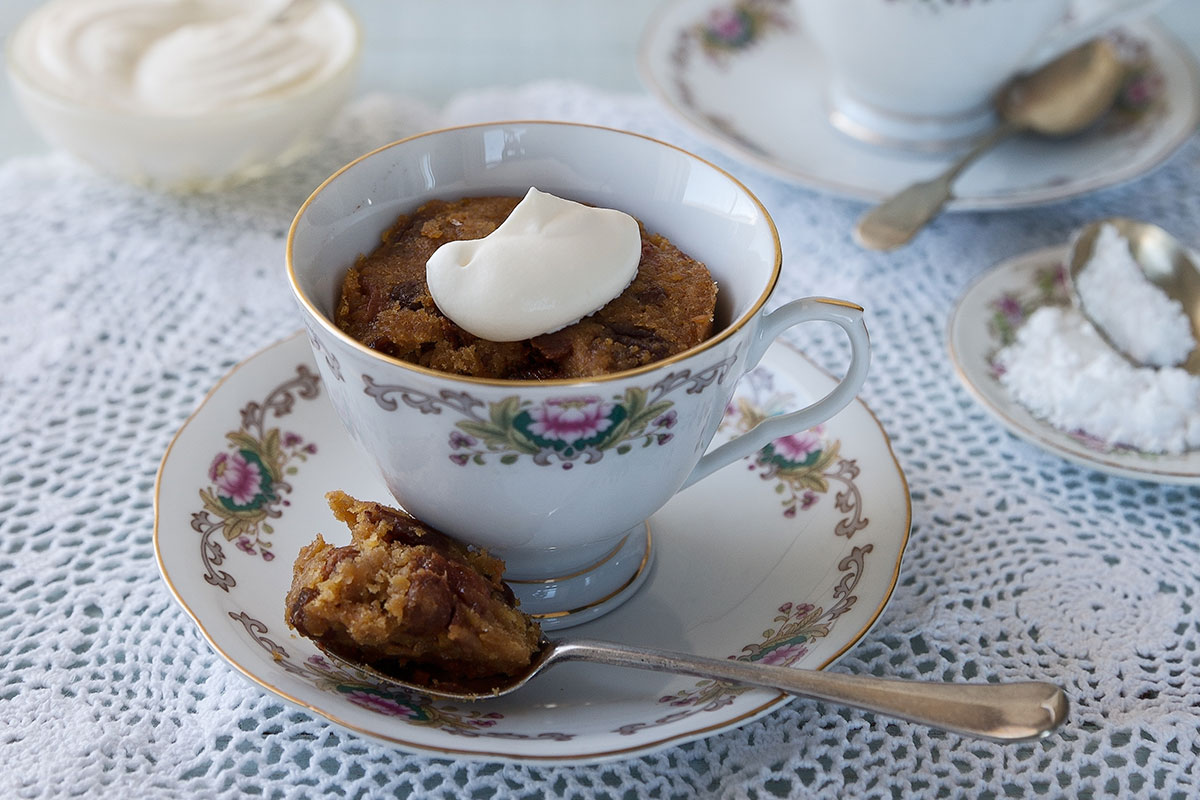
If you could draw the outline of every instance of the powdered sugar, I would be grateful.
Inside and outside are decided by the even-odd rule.
[[[1109,345],[1079,310],[1050,305],[1037,309],[1017,331],[1014,342],[997,353],[995,360],[1002,383],[1014,399],[1036,415],[1063,431],[1085,434],[1110,446],[1130,447],[1143,452],[1176,454],[1200,447],[1200,378],[1172,365],[1183,362],[1196,344],[1182,306],[1148,280],[1132,256],[1129,243],[1114,226],[1105,224],[1096,235],[1090,259],[1076,279],[1076,288],[1092,320],[1136,362],[1161,365],[1136,367]]]
[[[1173,366],[1182,363],[1196,346],[1191,330],[1191,325],[1182,305],[1146,279],[1131,252],[1128,241],[1111,225],[1104,224],[1094,240],[1091,257],[1075,281],[1076,290],[1091,319],[1106,333],[1111,341],[1140,364],[1151,366]]]
[[[1002,371],[999,379],[1014,398],[1025,407],[1061,430],[1085,433],[1110,445],[1129,446],[1143,451],[1177,453],[1200,446],[1200,379],[1177,368],[1140,368],[1132,366],[1101,339],[1092,325],[1075,309],[1047,305],[1034,312],[1016,333],[1015,341],[997,354],[995,361]]]

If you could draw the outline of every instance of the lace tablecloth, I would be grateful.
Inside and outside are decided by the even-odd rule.
[[[944,217],[910,247],[890,256],[863,252],[849,238],[861,206],[784,184],[724,158],[677,127],[646,97],[605,95],[575,85],[547,84],[458,98],[441,113],[396,98],[366,97],[346,113],[320,154],[275,177],[220,195],[180,198],[157,196],[98,177],[61,154],[0,164],[0,752],[0,797],[547,797],[1026,796],[1198,796],[1200,772],[1200,490],[1122,480],[1073,465],[1006,434],[958,384],[943,342],[948,312],[971,279],[1000,259],[1063,240],[1077,225],[1111,214],[1153,219],[1194,243],[1200,239],[1200,141],[1193,139],[1162,168],[1132,184],[1045,209]],[[772,211],[782,235],[786,265],[777,300],[810,294],[846,297],[866,306],[876,355],[863,397],[886,426],[912,490],[913,530],[901,580],[880,623],[834,669],[915,678],[958,680],[1049,678],[1066,687],[1073,706],[1068,724],[1042,742],[1002,747],[819,703],[799,701],[743,727],[648,756],[596,766],[554,767],[455,762],[410,755],[340,729],[253,686],[212,651],[160,581],[151,545],[155,468],[172,435],[214,383],[238,361],[300,327],[282,270],[282,239],[295,209],[325,175],[367,149],[434,125],[500,118],[571,119],[641,131],[699,152],[739,175]],[[806,334],[801,346],[831,369],[843,359],[839,335]]]

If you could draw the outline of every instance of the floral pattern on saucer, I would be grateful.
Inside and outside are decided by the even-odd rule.
[[[1030,292],[1007,291],[988,301],[988,307],[992,312],[988,321],[988,327],[997,344],[987,358],[995,374],[1000,374],[1001,369],[995,360],[995,355],[1000,349],[1013,343],[1018,329],[1031,314],[1039,308],[1050,305],[1065,306],[1070,305],[1070,298],[1065,263],[1035,269]]]
[[[955,153],[918,155],[882,147],[869,147],[835,130],[828,117],[828,67],[791,4],[763,2],[759,8],[770,9],[772,23],[753,25],[743,21],[745,0],[666,0],[645,29],[638,53],[639,74],[647,87],[686,127],[729,155],[784,180],[858,200],[879,201],[913,183],[929,179],[950,165]],[[1136,178],[1164,161],[1187,140],[1200,120],[1200,73],[1188,49],[1151,20],[1129,25],[1110,36],[1130,72],[1114,112],[1084,133],[1063,141],[1019,136],[1003,143],[961,175],[948,211],[1008,209],[1059,201]]]
[[[729,68],[727,62],[774,32],[788,31],[795,26],[789,11],[790,3],[779,0],[738,0],[731,5],[719,5],[710,9],[704,19],[680,31],[671,57],[676,70],[672,78],[677,87],[686,87],[694,79],[689,72],[693,52],[697,49],[722,68]],[[1144,40],[1119,30],[1110,37],[1127,69],[1127,76],[1118,97],[1114,113],[1107,116],[1094,135],[1116,140],[1167,112],[1164,94],[1165,80],[1161,70],[1153,60],[1148,45]],[[700,107],[695,91],[683,91],[682,95],[695,112],[739,142],[752,143],[753,137],[741,133],[732,118]],[[953,4],[954,0],[923,0],[923,2]],[[1136,148],[1140,139],[1127,140],[1126,146]],[[1056,182],[1065,178],[1049,178]]]
[[[776,493],[785,495],[783,517],[790,519],[814,507],[820,495],[828,492],[831,480],[845,486],[835,497],[835,509],[846,515],[833,526],[832,535],[850,538],[870,524],[861,514],[861,493],[855,481],[860,469],[853,459],[839,458],[840,441],[826,439],[824,424],[815,428],[774,440],[744,461],[764,480],[774,482]],[[777,666],[795,666],[809,653],[813,642],[828,635],[838,619],[856,604],[855,588],[863,575],[872,544],[854,548],[836,565],[840,579],[834,588],[828,609],[811,603],[784,602],[759,641],[743,646],[740,653],[728,658]],[[794,408],[798,401],[792,393],[776,391],[773,372],[757,369],[745,377],[743,385],[751,390],[734,396],[719,429],[734,435],[743,433],[767,418]],[[752,689],[718,681],[702,680],[693,688],[660,698],[661,703],[680,709],[652,722],[640,722],[619,728],[617,732],[627,735],[657,725],[673,723],[693,714],[726,706],[734,697]]]
[[[1034,251],[1000,263],[966,290],[952,313],[949,329],[949,352],[961,380],[988,411],[1013,434],[1073,462],[1117,476],[1185,485],[1200,484],[1200,451],[1174,455],[1149,453],[1125,446],[1110,445],[1085,432],[1060,430],[1035,416],[1010,397],[998,378],[1001,370],[994,359],[997,352],[1012,341],[1019,326],[1038,308],[1048,305],[1069,306],[1070,298],[1066,283],[1065,264],[1068,248],[1064,246]]]
[[[988,326],[995,340],[995,345],[987,357],[993,376],[998,380],[1003,373],[1003,368],[995,359],[996,354],[1015,340],[1017,330],[1032,313],[1044,306],[1069,306],[1071,302],[1066,265],[1061,263],[1034,270],[1030,292],[1005,291],[988,303],[993,312]],[[1062,432],[1083,446],[1099,453],[1118,453],[1135,455],[1147,459],[1156,459],[1162,454],[1142,451],[1126,445],[1108,443],[1103,439],[1080,429]]]
[[[836,510],[850,515],[835,526],[835,535],[850,537],[868,524],[861,514],[861,494],[855,483],[860,469],[854,460],[839,458],[841,442],[825,438],[825,425],[819,425],[814,428],[774,440],[748,460],[750,469],[758,473],[762,480],[773,482],[775,492],[781,496],[784,517],[791,518],[812,507],[834,482],[845,488],[834,499]],[[746,380],[759,384],[760,399],[757,404],[742,396],[735,396],[721,423],[721,429],[743,434],[766,418],[784,412],[795,405],[795,398],[791,394],[772,392],[770,374],[759,376],[753,373]]]
[[[873,545],[853,548],[850,554],[838,563],[839,581],[833,591],[833,604],[827,609],[808,603],[783,603],[759,642],[743,646],[740,655],[728,657],[737,660],[774,666],[795,667],[809,654],[814,641],[829,635],[836,621],[856,604],[857,597],[852,593],[864,574],[866,557],[873,551]],[[617,728],[617,733],[628,735],[656,726],[674,723],[698,713],[716,710],[728,705],[738,695],[753,691],[752,687],[711,680],[702,680],[694,687],[660,698],[660,703],[679,709],[650,722],[637,722]]]
[[[278,386],[262,402],[250,401],[240,410],[240,427],[225,434],[235,450],[218,454],[208,472],[215,486],[199,490],[205,510],[194,513],[192,527],[202,534],[202,560],[210,583],[226,592],[238,582],[228,571],[214,577],[214,566],[223,562],[220,548],[208,538],[218,530],[251,555],[257,548],[266,562],[275,559],[262,535],[275,532],[266,519],[282,517],[291,487],[282,477],[298,472],[292,463],[318,451],[299,434],[264,426],[268,411],[278,418],[288,416],[297,398],[311,400],[319,397],[319,379],[303,365],[296,368],[297,376]],[[613,442],[642,437],[648,447],[659,434],[642,434],[647,425],[665,429],[673,424],[670,401],[647,400],[647,391],[628,389],[622,404],[605,403],[594,397],[553,401],[525,410],[516,396],[490,407],[491,430],[476,419],[458,423],[464,431],[499,441],[486,453],[500,449],[522,432],[544,449],[553,446],[553,430],[584,454],[590,437],[603,439],[611,427]],[[502,713],[462,712],[420,694],[391,687],[364,673],[332,665],[321,655],[312,655],[299,664],[284,647],[269,637],[270,626],[244,612],[229,614],[283,669],[368,710],[462,736],[516,736],[488,730],[503,718]],[[853,481],[859,470],[853,459],[838,459],[840,441],[824,439],[824,425],[775,440],[747,459],[764,480],[777,480],[775,492],[785,495],[783,517],[791,518],[812,507],[834,479],[847,487],[836,499],[836,509],[849,515],[836,523],[832,534],[849,537],[869,524],[861,515],[861,496]],[[738,660],[793,667],[809,653],[812,640],[828,635],[834,623],[857,602],[853,591],[864,572],[866,558],[873,548],[869,543],[838,563],[843,578],[835,587],[829,609],[807,603],[784,602],[761,640],[742,646]],[[743,383],[751,391],[736,393],[719,428],[734,436],[797,404],[794,394],[776,391],[772,372],[756,368]],[[692,714],[719,708],[753,688],[703,680],[696,687],[659,700],[671,706],[689,708],[653,721],[619,726],[615,732],[626,736],[652,726],[675,722]],[[651,397],[660,398],[683,386],[699,393],[717,380],[729,364],[722,364],[696,377],[687,372],[673,373],[655,385]],[[427,407],[450,405],[468,413],[483,403],[464,393],[458,398],[424,398]],[[369,392],[382,404],[392,392],[400,392],[411,405],[421,392],[376,384],[368,379]],[[570,734],[542,731],[533,738],[568,741]],[[623,423],[631,433],[619,434]]]
[[[384,716],[396,718],[413,725],[432,727],[454,735],[467,736],[486,736],[567,741],[572,735],[552,732],[525,735],[491,730],[505,717],[497,712],[477,709],[463,710],[452,705],[436,703],[426,696],[389,686],[346,667],[335,666],[320,654],[312,655],[298,664],[285,648],[270,638],[268,626],[244,612],[230,613],[230,618],[244,626],[247,634],[261,647],[268,652],[280,668],[309,682],[322,690],[337,693],[353,704]]]
[[[209,486],[198,491],[204,509],[192,514],[191,527],[201,534],[201,557],[206,570],[205,581],[226,591],[237,583],[227,571],[217,569],[225,560],[223,549],[212,535],[219,534],[228,542],[234,542],[238,550],[270,561],[275,558],[268,537],[276,531],[268,520],[281,517],[283,508],[290,504],[285,495],[292,491],[287,478],[297,472],[299,465],[317,452],[317,446],[296,433],[267,426],[268,413],[277,418],[287,416],[297,399],[311,400],[319,395],[319,377],[302,364],[296,370],[296,376],[275,388],[262,402],[249,401],[240,412],[240,427],[227,433],[228,448],[216,454],[208,468]]]
[[[730,6],[718,6],[711,9],[704,21],[697,24],[689,33],[695,37],[706,56],[720,65],[731,54],[752,46],[773,30],[784,30],[791,26],[791,20],[785,12],[789,0],[739,0]]]
[[[614,679],[610,668],[583,664],[560,667],[512,696],[470,704],[441,701],[381,684],[350,666],[331,663],[312,643],[285,629],[283,599],[292,576],[288,557],[331,521],[321,496],[334,487],[383,500],[387,491],[343,428],[316,378],[305,339],[296,336],[237,366],[179,432],[163,460],[156,492],[155,550],[165,581],[219,653],[261,686],[357,731],[410,748],[459,757],[579,763],[645,752],[746,722],[786,702],[787,695],[636,671]],[[588,635],[764,663],[825,667],[866,632],[895,586],[911,513],[903,477],[878,424],[857,402],[805,441],[778,441],[739,469],[732,465],[651,518],[658,558],[654,577],[624,607],[588,624]],[[818,451],[822,476],[837,473],[834,463],[856,462],[862,471],[851,479],[862,507],[847,512],[820,501],[781,515],[772,477],[764,478],[755,464],[786,456],[793,470]],[[792,351],[775,345],[740,386],[736,405],[752,416],[766,414],[835,382]],[[279,558],[225,558],[220,542],[234,525],[255,547]],[[710,569],[752,570],[763,577],[749,585],[719,581],[694,594]],[[731,541],[725,534],[734,523],[748,522],[749,540]],[[839,533],[856,515],[865,523],[870,509],[871,525]],[[679,640],[674,615],[699,615],[682,621],[688,639]],[[659,636],[654,609],[672,609]],[[738,422],[733,414],[717,437],[733,435]],[[252,510],[261,515],[250,523],[233,514]],[[592,697],[587,686],[607,686],[604,697]]]

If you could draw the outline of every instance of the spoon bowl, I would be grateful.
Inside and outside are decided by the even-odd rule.
[[[1106,225],[1114,228],[1129,245],[1131,255],[1146,279],[1163,291],[1169,298],[1180,303],[1190,322],[1193,338],[1200,344],[1200,268],[1196,254],[1159,226],[1127,218],[1108,218],[1091,223],[1080,230],[1073,241],[1067,263],[1067,275],[1073,301],[1076,307],[1108,345],[1135,366],[1145,366],[1122,349],[1099,322],[1091,316],[1076,286],[1080,275],[1092,257],[1100,230]],[[1200,375],[1200,345],[1194,347],[1184,362],[1177,366],[1194,375]]]
[[[1059,686],[1044,682],[1030,682],[970,684],[898,680],[765,665],[730,659],[720,659],[590,640],[551,640],[543,637],[527,671],[519,675],[466,680],[436,676],[425,668],[392,674],[344,658],[324,647],[320,647],[333,661],[355,670],[383,684],[435,698],[470,701],[500,697],[516,691],[553,665],[570,661],[584,661],[699,677],[775,690],[875,712],[974,737],[1001,742],[1010,742],[1044,738],[1065,719],[1069,703]]]

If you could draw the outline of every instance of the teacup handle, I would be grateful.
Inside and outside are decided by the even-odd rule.
[[[810,320],[834,322],[846,332],[851,346],[850,363],[842,380],[823,398],[799,410],[766,419],[748,431],[703,456],[682,486],[685,488],[727,465],[755,452],[773,440],[805,430],[829,419],[850,403],[858,393],[866,379],[870,355],[869,336],[863,320],[864,309],[856,304],[830,298],[810,297],[791,302],[766,315],[749,347],[742,371],[743,375],[758,364],[768,347],[785,329]]]
[[[1157,12],[1172,0],[1099,0],[1099,2],[1078,2],[1072,3],[1075,16],[1048,35],[1025,68],[1030,71],[1075,47],[1111,29]]]

